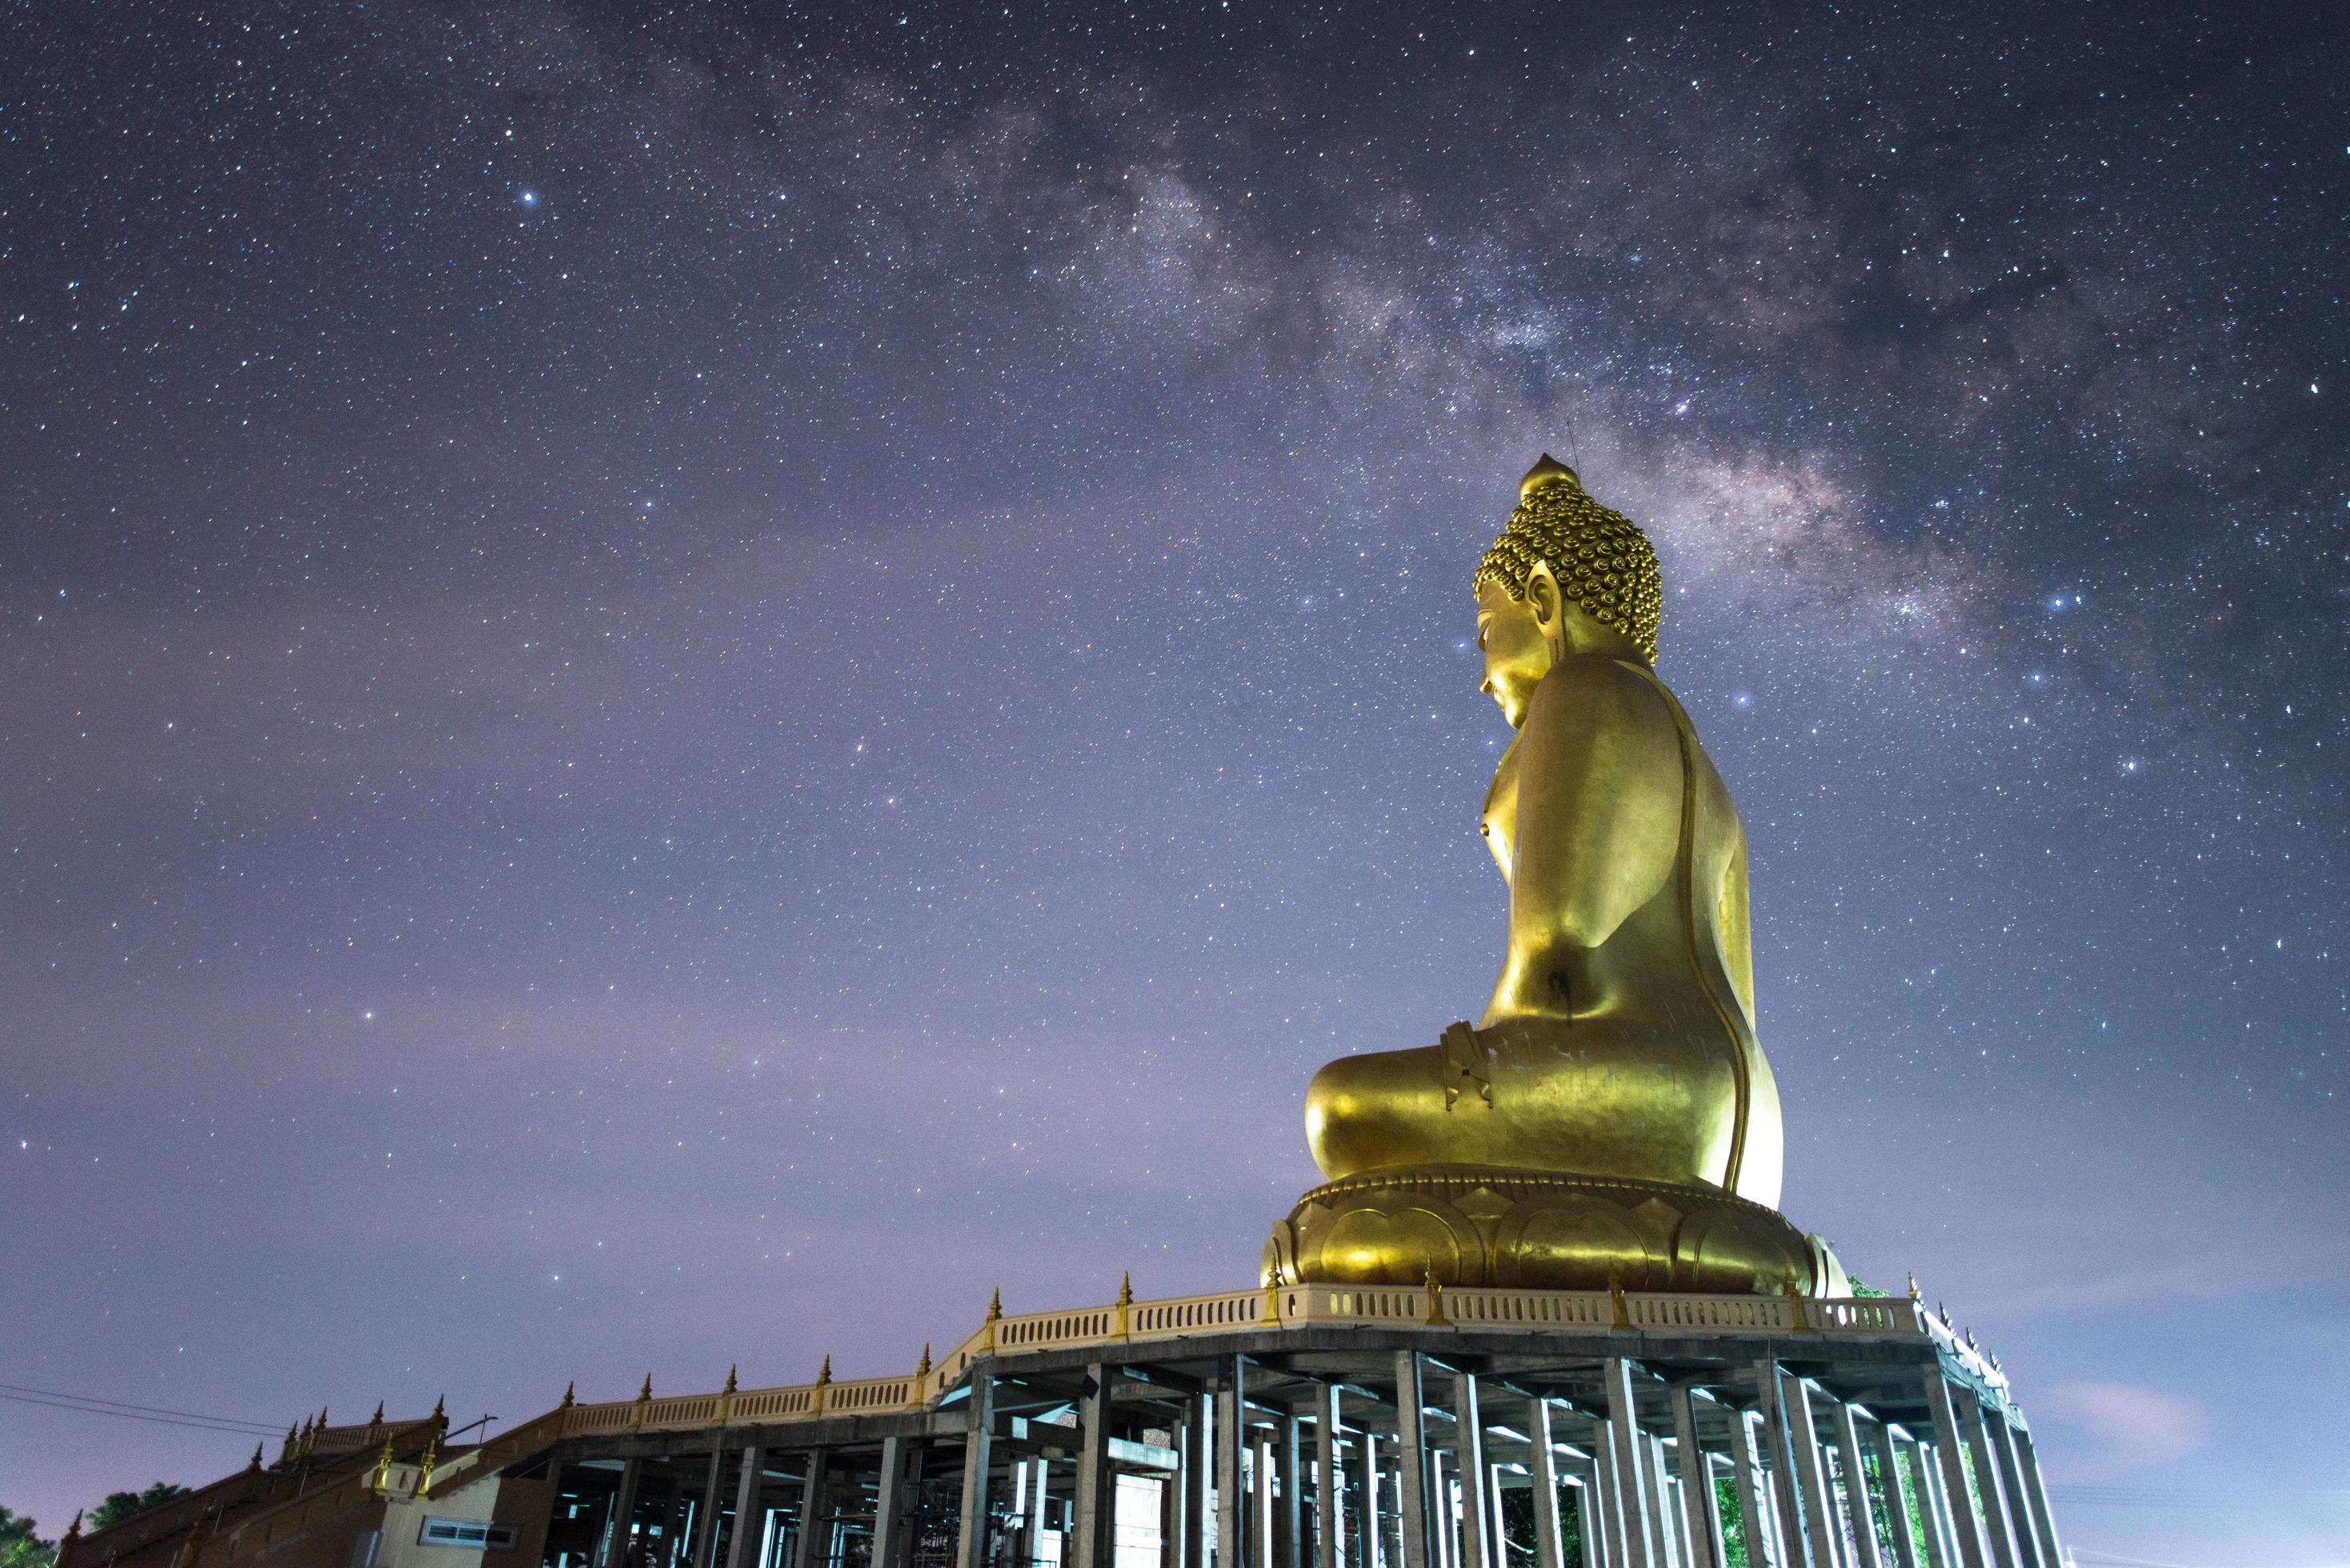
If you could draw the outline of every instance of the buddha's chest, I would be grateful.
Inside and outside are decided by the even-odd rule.
[[[1499,763],[1482,808],[1480,825],[1484,840],[1506,879],[1513,877],[1517,819],[1518,781],[1518,745],[1514,740]]]

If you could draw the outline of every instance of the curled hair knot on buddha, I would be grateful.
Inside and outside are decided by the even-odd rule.
[[[1566,600],[1632,640],[1653,667],[1661,611],[1661,576],[1653,549],[1637,524],[1589,497],[1574,471],[1545,454],[1522,482],[1521,500],[1477,569],[1471,587],[1493,580],[1513,599],[1523,599],[1531,575],[1538,564],[1549,565]]]

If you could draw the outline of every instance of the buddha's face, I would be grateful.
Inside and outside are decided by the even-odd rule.
[[[1555,655],[1549,622],[1555,619],[1555,609],[1546,618],[1543,595],[1530,590],[1523,599],[1513,599],[1502,586],[1488,578],[1476,587],[1478,643],[1483,657],[1483,679],[1481,690],[1492,696],[1513,728],[1522,727],[1536,685],[1551,669]]]

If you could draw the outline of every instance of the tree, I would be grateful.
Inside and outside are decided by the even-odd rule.
[[[159,1480],[142,1491],[120,1491],[108,1494],[89,1514],[86,1522],[86,1532],[92,1533],[109,1528],[170,1501],[187,1494],[189,1489]]]
[[[0,1507],[0,1568],[49,1568],[56,1555],[56,1542],[38,1539],[35,1532],[35,1521],[29,1517],[16,1515],[5,1507]]]

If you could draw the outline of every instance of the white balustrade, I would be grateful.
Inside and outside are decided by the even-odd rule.
[[[1039,1314],[1003,1315],[984,1324],[920,1378],[911,1376],[574,1406],[565,1413],[564,1436],[598,1435],[629,1429],[696,1429],[919,1408],[935,1404],[983,1355],[1013,1356],[1090,1345],[1326,1325],[1441,1327],[1477,1332],[1639,1331],[1784,1334],[1793,1332],[1934,1338],[1989,1385],[2002,1386],[2005,1380],[1915,1302],[1900,1298],[1801,1301],[1801,1331],[1789,1297],[1462,1288],[1441,1291],[1433,1314],[1428,1289],[1375,1285],[1305,1284],[1263,1290],[1231,1292]]]

